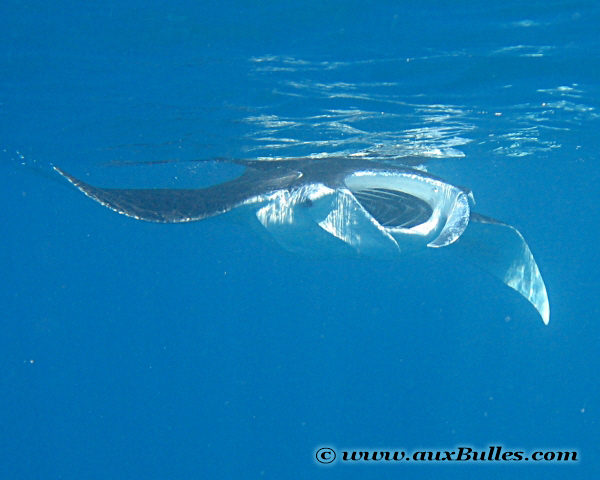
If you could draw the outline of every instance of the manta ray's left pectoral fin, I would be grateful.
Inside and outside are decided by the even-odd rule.
[[[523,237],[518,230],[511,226],[488,217],[472,212],[469,223],[465,231],[450,249],[470,262],[495,276],[522,295],[536,308],[546,325],[549,321],[549,303],[545,285],[535,260]]]

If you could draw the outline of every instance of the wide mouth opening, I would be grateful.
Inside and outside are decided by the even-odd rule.
[[[381,187],[374,187],[370,188],[351,189],[351,193],[362,206],[381,226],[389,228],[402,228],[409,229],[427,222],[431,217],[433,213],[432,207],[426,202],[420,198],[405,192]]]

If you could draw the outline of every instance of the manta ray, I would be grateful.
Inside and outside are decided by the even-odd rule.
[[[545,285],[533,255],[520,232],[512,226],[472,211],[474,200],[472,192],[466,188],[453,185],[431,174],[411,166],[350,156],[325,158],[304,158],[282,161],[244,161],[245,171],[239,177],[214,186],[196,189],[136,189],[98,188],[82,181],[57,167],[53,167],[88,197],[117,212],[139,220],[166,223],[190,222],[235,212],[268,234],[287,251],[311,256],[360,256],[390,259],[416,251],[446,247],[494,276],[519,293],[535,307],[545,324],[549,323],[549,303]]]

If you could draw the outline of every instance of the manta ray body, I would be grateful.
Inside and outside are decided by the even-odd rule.
[[[263,229],[283,247],[292,252],[313,256],[363,256],[381,258],[394,258],[412,251],[446,247],[487,271],[518,292],[535,307],[546,324],[549,320],[549,304],[545,285],[532,253],[522,236],[514,227],[472,211],[473,196],[469,189],[453,185],[433,175],[407,165],[390,164],[351,156],[328,158],[306,158],[283,161],[244,161],[245,172],[237,178],[211,187],[196,189],[126,189],[94,187],[55,167],[57,171],[88,196],[110,209],[133,218],[152,222],[173,223],[197,221],[234,211]]]

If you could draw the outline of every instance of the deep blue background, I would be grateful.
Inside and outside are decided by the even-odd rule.
[[[402,478],[594,478],[600,473],[598,445],[600,418],[598,200],[599,8],[592,2],[210,2],[34,2],[5,0],[0,8],[1,253],[0,408],[0,479]],[[396,153],[421,153],[446,157],[437,166],[447,179],[473,188],[479,211],[515,225],[524,234],[542,270],[550,296],[551,320],[547,328],[526,301],[482,272],[442,252],[392,263],[361,261],[316,261],[293,257],[258,238],[242,226],[219,220],[169,226],[136,222],[98,206],[54,176],[50,163],[106,186],[188,186],[219,181],[221,170],[191,160],[216,156],[245,157],[362,150]],[[316,448],[434,450],[465,445],[484,451],[491,444],[519,450],[577,450],[579,464],[347,465],[320,466],[313,460]],[[105,164],[181,159],[179,164],[118,167]]]

